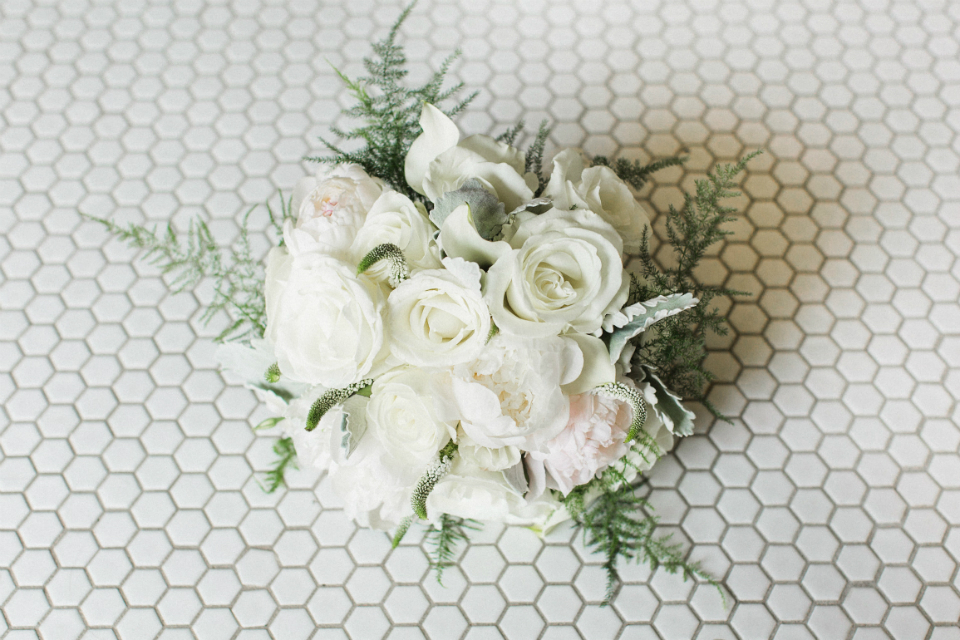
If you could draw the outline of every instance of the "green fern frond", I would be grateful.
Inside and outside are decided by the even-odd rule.
[[[197,219],[190,221],[186,234],[178,235],[169,224],[162,230],[134,224],[121,225],[106,219],[84,215],[88,219],[102,225],[111,233],[130,246],[144,251],[143,258],[160,268],[162,273],[170,276],[169,287],[174,294],[194,288],[205,278],[212,278],[213,298],[201,316],[201,321],[206,325],[218,312],[225,311],[231,323],[215,339],[219,342],[263,337],[266,321],[265,301],[263,293],[264,272],[261,262],[252,255],[249,234],[249,217],[257,207],[253,207],[244,215],[239,237],[231,250],[226,250],[217,243],[206,223]]]
[[[274,493],[280,486],[286,486],[285,477],[285,473],[288,468],[297,468],[296,456],[296,452],[292,438],[286,437],[278,440],[273,446],[273,450],[277,457],[274,463],[274,467],[265,473],[266,485],[261,484],[261,486],[266,493]]]
[[[364,146],[354,151],[348,151],[321,138],[331,156],[307,158],[314,161],[330,163],[358,163],[371,175],[382,179],[395,189],[413,199],[423,201],[424,197],[415,192],[406,182],[404,171],[406,154],[411,144],[421,134],[419,119],[423,103],[430,102],[451,118],[462,111],[477,94],[473,93],[447,109],[441,105],[456,96],[463,89],[463,82],[443,90],[444,79],[452,64],[461,55],[458,51],[447,57],[433,76],[420,87],[407,87],[402,83],[408,74],[404,50],[397,42],[400,27],[410,14],[416,2],[406,7],[393,25],[386,38],[373,44],[373,56],[363,59],[367,75],[353,80],[335,69],[358,103],[342,111],[345,116],[361,120],[364,124],[349,131],[331,127],[332,134],[346,141],[362,141]]]
[[[443,514],[440,519],[440,527],[431,526],[426,535],[425,540],[429,548],[430,566],[434,570],[438,584],[442,585],[442,579],[444,570],[455,564],[459,546],[469,542],[468,530],[478,531],[482,524],[474,520]]]
[[[705,179],[695,181],[695,193],[685,194],[683,206],[679,209],[671,206],[666,215],[667,240],[676,257],[676,266],[661,269],[651,253],[648,232],[644,234],[638,256],[645,284],[631,282],[631,296],[642,300],[662,295],[689,293],[700,300],[698,305],[682,314],[665,319],[644,336],[633,341],[637,348],[633,358],[633,364],[653,367],[667,387],[688,400],[701,401],[717,418],[726,419],[705,397],[705,388],[715,377],[703,367],[708,333],[725,335],[727,331],[726,320],[712,303],[717,297],[749,295],[741,291],[703,284],[694,277],[695,270],[710,248],[732,233],[723,226],[735,219],[736,208],[724,205],[724,200],[740,195],[736,188],[735,178],[760,151],[755,151],[732,165],[721,165]],[[652,171],[645,171],[651,167],[661,168],[679,163],[683,159],[669,159],[641,167],[627,163],[623,178],[645,179]],[[618,172],[621,168],[618,162],[613,165]]]

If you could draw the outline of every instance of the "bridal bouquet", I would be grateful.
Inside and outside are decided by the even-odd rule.
[[[684,561],[680,546],[653,536],[655,520],[637,487],[640,477],[681,437],[692,434],[694,414],[680,398],[700,399],[709,375],[702,367],[706,331],[723,331],[723,318],[706,304],[715,296],[736,293],[697,284],[692,273],[709,246],[721,238],[732,210],[721,205],[744,163],[719,169],[667,216],[667,236],[676,253],[671,268],[661,269],[651,256],[649,220],[629,187],[640,188],[652,172],[683,162],[677,157],[650,164],[585,157],[579,150],[562,149],[545,170],[542,157],[549,129],[543,126],[525,153],[514,146],[522,124],[495,139],[482,135],[463,136],[451,118],[468,104],[469,98],[444,111],[442,105],[461,88],[440,89],[449,61],[426,85],[412,90],[402,85],[405,59],[394,39],[408,10],[366,63],[369,77],[347,83],[359,103],[346,112],[365,124],[337,135],[363,143],[351,152],[332,145],[315,176],[301,179],[277,216],[268,208],[277,241],[261,263],[252,251],[246,222],[239,242],[226,257],[203,222],[192,226],[186,242],[139,226],[100,221],[125,239],[153,254],[165,270],[179,272],[174,288],[190,287],[212,275],[214,286],[206,318],[228,318],[219,354],[223,367],[241,377],[276,414],[262,425],[282,431],[271,490],[281,485],[283,468],[292,461],[327,472],[349,515],[363,526],[393,531],[395,546],[414,523],[425,523],[438,572],[450,564],[469,530],[484,521],[529,527],[542,534],[568,519],[583,528],[587,543],[605,555],[611,597],[616,585],[618,559],[640,559],[713,582],[696,564]]]

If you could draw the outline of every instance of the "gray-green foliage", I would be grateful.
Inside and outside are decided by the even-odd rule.
[[[469,207],[470,215],[479,235],[486,240],[493,240],[501,233],[502,227],[508,218],[504,205],[495,196],[483,188],[479,180],[472,178],[464,182],[459,189],[446,193],[439,199],[430,213],[430,218],[438,228],[442,228],[444,220],[456,209],[465,204]]]

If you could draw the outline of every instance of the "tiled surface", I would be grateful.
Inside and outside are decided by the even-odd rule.
[[[721,379],[711,398],[736,420],[702,428],[651,476],[652,496],[665,525],[730,588],[736,603],[725,610],[713,590],[641,568],[625,568],[626,584],[612,608],[597,607],[603,585],[597,561],[560,535],[543,544],[526,531],[487,527],[440,588],[428,574],[425,556],[413,537],[392,553],[383,534],[354,530],[323,480],[298,472],[289,491],[264,495],[254,475],[271,461],[271,439],[255,437],[248,426],[265,416],[250,393],[222,382],[213,362],[210,329],[197,322],[205,292],[168,296],[158,273],[76,214],[184,223],[197,213],[211,217],[216,234],[229,241],[244,209],[292,186],[346,97],[326,61],[353,74],[372,34],[382,32],[398,12],[394,2],[170,2],[64,3],[0,2],[0,399],[0,630],[10,639],[200,638],[509,639],[960,639],[960,409],[960,110],[960,4],[948,1],[660,2],[422,2],[404,32],[418,76],[458,45],[465,55],[455,72],[481,95],[460,122],[467,132],[498,132],[521,116],[556,121],[553,143],[650,158],[690,148],[687,169],[667,171],[641,197],[660,212],[712,164],[764,146],[744,184],[746,213],[725,249],[706,263],[703,276],[754,293],[729,309],[735,329],[710,358]]]

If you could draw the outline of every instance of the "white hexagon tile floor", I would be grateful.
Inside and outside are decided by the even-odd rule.
[[[349,73],[399,12],[397,2],[132,0],[116,2],[2,0],[0,9],[0,515],[0,629],[9,640],[176,638],[377,639],[804,639],[960,639],[960,304],[960,4],[952,0],[780,0],[659,2],[422,0],[402,32],[418,78],[457,46],[464,52],[453,73],[481,93],[460,124],[469,132],[499,132],[519,119],[555,121],[552,145],[579,145],[591,152],[649,158],[689,150],[687,168],[664,171],[640,196],[652,213],[665,210],[710,167],[762,146],[744,182],[743,215],[724,249],[708,260],[703,276],[753,294],[728,308],[734,329],[709,357],[720,379],[710,396],[734,421],[703,424],[650,476],[651,497],[664,523],[729,589],[734,599],[725,609],[713,589],[639,567],[624,569],[625,585],[612,607],[598,607],[604,585],[598,563],[569,532],[542,542],[525,530],[483,529],[440,588],[416,539],[392,551],[384,534],[354,528],[321,478],[295,472],[289,489],[267,496],[256,479],[271,461],[271,438],[255,437],[249,426],[266,415],[249,392],[221,380],[212,357],[214,330],[199,323],[203,293],[170,295],[155,270],[77,214],[184,223],[195,215],[207,216],[217,237],[230,241],[245,210],[292,186],[348,97],[327,61]]]

